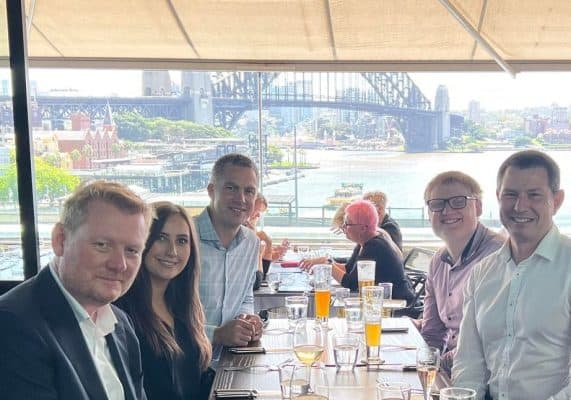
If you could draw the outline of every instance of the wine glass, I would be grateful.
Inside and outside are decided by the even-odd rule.
[[[324,351],[326,339],[325,339],[323,330],[318,324],[314,329],[308,328],[308,324],[298,323],[295,328],[293,340],[293,349],[297,359],[305,366],[305,375],[307,382],[307,388],[304,390],[308,393],[312,393],[313,390],[311,386],[311,366],[318,361]]]
[[[440,358],[440,353],[439,349],[432,347],[422,347],[417,350],[416,364],[418,376],[423,389],[424,400],[430,400],[430,393],[436,377],[439,368]]]

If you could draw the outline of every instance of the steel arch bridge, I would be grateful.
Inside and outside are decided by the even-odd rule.
[[[432,149],[435,139],[439,113],[431,110],[431,103],[414,83],[407,73],[398,72],[368,73],[309,73],[299,72],[267,73],[245,72],[211,73],[211,90],[214,124],[228,128],[232,128],[246,111],[257,108],[258,77],[260,78],[263,107],[327,108],[368,112],[380,115],[390,115],[397,119],[402,128],[408,151],[424,151]],[[104,119],[109,107],[115,112],[135,112],[147,117],[162,117],[175,120],[192,118],[192,107],[194,99],[190,96],[133,97],[129,98],[118,97],[98,98],[93,97],[39,96],[33,102],[33,108],[40,118],[54,121],[68,119],[73,114],[79,112],[87,114],[93,119]],[[0,101],[9,101],[11,97],[3,96]]]
[[[215,124],[229,128],[235,125],[244,112],[257,108],[258,76],[261,84],[262,103],[264,107],[328,108],[371,112],[380,115],[389,115],[395,117],[403,128],[408,151],[432,150],[437,127],[437,119],[440,113],[432,111],[431,103],[415,84],[407,73],[398,72],[368,73],[315,73],[295,72],[273,73],[235,72],[232,73],[218,73],[212,76],[212,92]]]

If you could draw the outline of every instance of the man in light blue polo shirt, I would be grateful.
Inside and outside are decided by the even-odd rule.
[[[260,318],[254,314],[253,289],[259,254],[259,241],[254,232],[242,225],[251,213],[257,193],[258,172],[253,160],[241,154],[227,154],[216,161],[213,167],[208,190],[210,204],[195,220],[200,239],[201,277],[200,282],[200,295],[207,321],[207,333],[214,346],[246,346],[250,341],[259,339],[262,332],[262,324]]]

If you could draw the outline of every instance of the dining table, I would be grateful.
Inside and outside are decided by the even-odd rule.
[[[326,374],[330,400],[369,400],[376,399],[376,383],[406,382],[411,385],[414,400],[422,400],[422,389],[416,370],[416,350],[427,345],[409,318],[384,318],[382,322],[381,347],[382,365],[367,365],[365,358],[364,333],[355,333],[361,337],[356,365],[352,371],[339,371],[335,364],[333,353],[333,336],[347,334],[347,327],[345,318],[329,318],[323,353],[317,363]],[[259,341],[251,344],[246,348],[225,348],[218,363],[216,374],[213,384],[210,399],[224,398],[225,393],[248,393],[252,396],[242,398],[275,399],[282,399],[277,365],[297,362],[293,349],[293,332],[288,329],[288,321],[284,317],[269,320]],[[439,374],[435,382],[433,391],[437,393],[439,388],[449,386],[449,381],[445,375]],[[310,330],[315,323],[313,319],[308,319],[307,323]]]

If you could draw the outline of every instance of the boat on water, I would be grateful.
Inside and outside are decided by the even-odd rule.
[[[326,207],[337,208],[343,204],[350,202],[356,198],[362,196],[364,183],[342,182],[340,187],[335,190],[333,196],[327,198]]]

